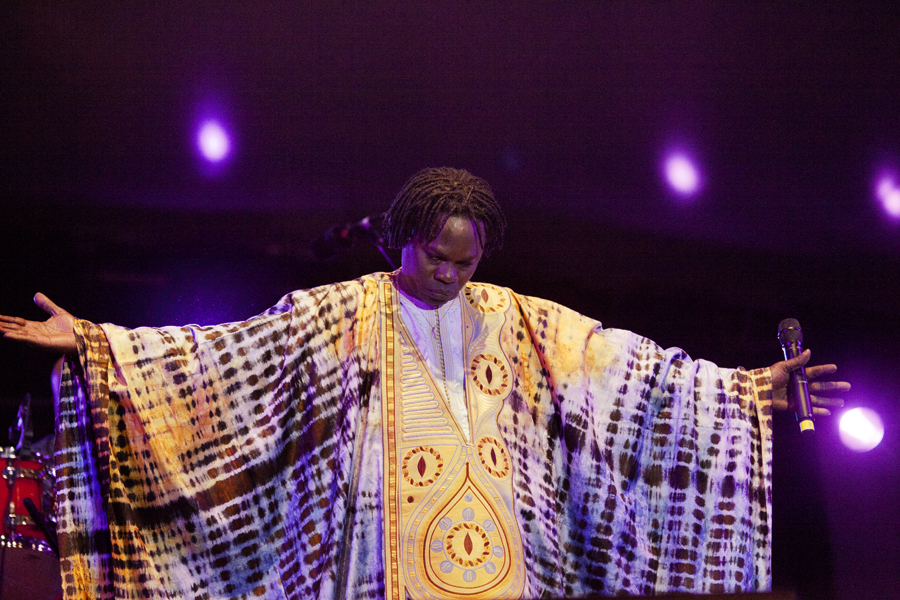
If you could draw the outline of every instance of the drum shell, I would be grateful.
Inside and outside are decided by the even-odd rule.
[[[31,499],[42,515],[48,527],[55,530],[55,481],[53,465],[50,458],[35,454],[19,457],[15,448],[3,448],[0,452],[0,505],[3,509],[4,520],[0,537],[0,544],[12,547],[25,547],[41,551],[50,551],[44,535],[33,521],[24,504],[26,498]]]

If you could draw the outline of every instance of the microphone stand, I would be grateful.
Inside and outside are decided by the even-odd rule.
[[[329,260],[355,246],[357,241],[363,239],[377,248],[393,270],[398,269],[384,248],[384,241],[381,234],[381,222],[383,214],[370,215],[357,222],[335,225],[310,243],[310,247],[314,256],[320,260]]]

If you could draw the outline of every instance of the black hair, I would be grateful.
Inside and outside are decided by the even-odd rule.
[[[443,167],[425,169],[412,176],[403,187],[384,216],[384,237],[389,248],[404,248],[415,236],[429,244],[439,235],[448,217],[453,216],[465,217],[483,225],[483,233],[478,227],[478,233],[484,256],[488,256],[492,250],[502,248],[506,220],[489,184],[485,181],[464,170]]]

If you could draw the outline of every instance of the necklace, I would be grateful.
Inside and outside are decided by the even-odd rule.
[[[432,328],[432,336],[437,342],[436,352],[439,357],[439,361],[441,372],[441,378],[445,394],[445,399],[450,402],[449,390],[447,380],[446,368],[441,330],[441,310],[454,303],[452,301],[446,305],[439,307],[434,311],[435,317],[435,324]]]

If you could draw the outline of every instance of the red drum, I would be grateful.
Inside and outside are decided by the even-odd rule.
[[[27,598],[37,600],[46,600],[60,597],[62,592],[59,559],[52,551],[44,535],[31,518],[23,502],[30,498],[50,529],[55,529],[55,481],[52,459],[36,454],[19,457],[15,448],[0,448],[0,538],[0,568],[2,572],[2,598]]]

